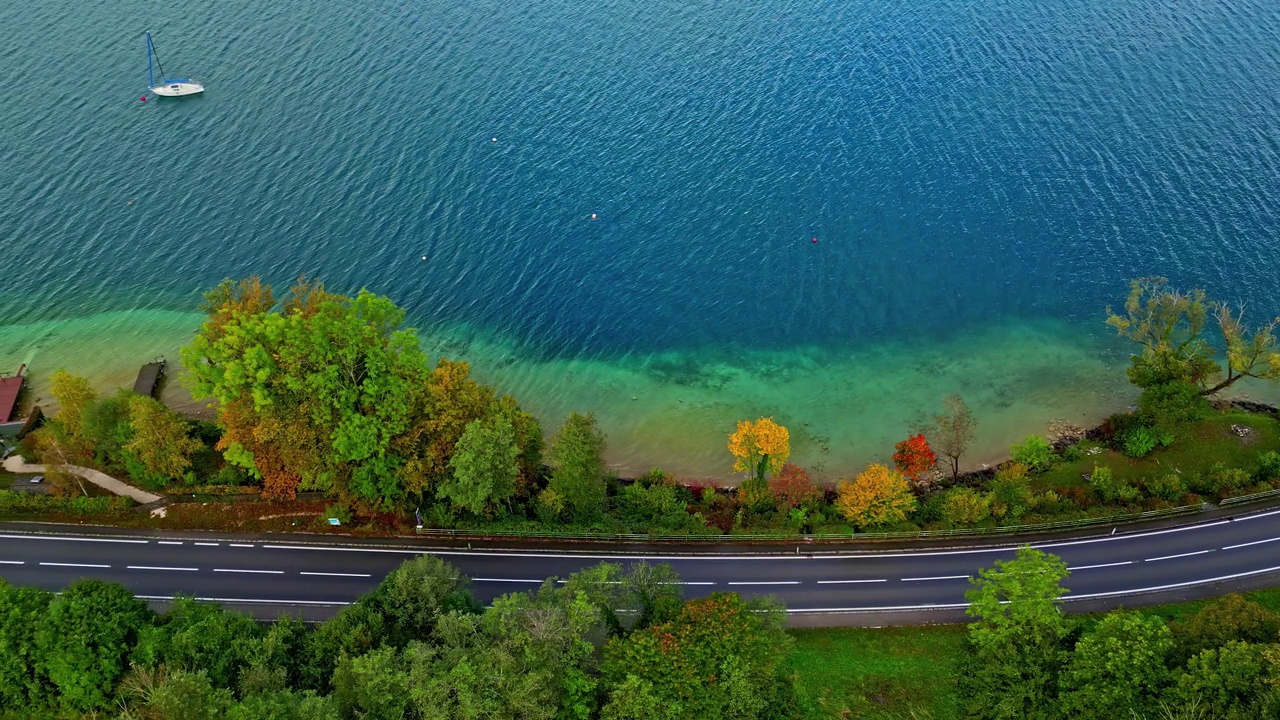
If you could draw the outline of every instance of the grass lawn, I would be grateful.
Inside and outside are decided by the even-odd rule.
[[[1234,412],[1213,416],[1192,426],[1175,440],[1170,447],[1156,450],[1142,459],[1132,459],[1119,452],[1104,447],[1098,455],[1086,455],[1077,462],[1065,462],[1033,478],[1030,484],[1038,490],[1088,485],[1082,475],[1093,472],[1094,465],[1110,466],[1116,478],[1136,482],[1148,477],[1157,477],[1176,472],[1188,479],[1203,473],[1218,462],[1252,471],[1256,467],[1258,454],[1264,451],[1280,451],[1280,422],[1266,415]],[[1253,431],[1243,437],[1236,436],[1230,429],[1233,424],[1250,427]],[[1079,445],[1082,450],[1100,445],[1086,440]]]
[[[803,717],[812,720],[863,718],[879,720],[956,718],[960,716],[956,687],[957,667],[965,642],[965,626],[943,626],[876,629],[841,629],[797,630],[790,633],[796,642],[793,657]]]
[[[846,628],[790,631],[796,645],[792,658],[803,718],[810,720],[865,718],[869,720],[952,720],[962,717],[956,687],[959,666],[964,652],[966,628],[962,625],[875,629]],[[1184,619],[1214,601],[1210,599],[1138,609],[1142,614],[1160,616],[1168,622]],[[1244,593],[1245,598],[1280,613],[1280,587]],[[1086,625],[1101,619],[1102,615],[1081,617]]]

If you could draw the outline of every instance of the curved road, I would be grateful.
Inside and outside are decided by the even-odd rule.
[[[0,523],[0,574],[12,583],[58,589],[83,576],[121,582],[141,597],[161,603],[178,592],[221,602],[263,618],[300,610],[308,618],[325,618],[367,591],[404,560],[419,554],[438,554],[472,578],[474,592],[483,602],[505,593],[533,588],[550,576],[561,577],[599,561],[670,563],[680,575],[688,597],[720,590],[781,597],[795,626],[909,624],[962,621],[967,579],[997,560],[1013,556],[1017,546],[1009,543],[966,547],[822,552],[820,545],[766,554],[748,546],[729,554],[678,548],[644,549],[639,553],[486,548],[442,547],[438,541],[329,539],[314,535],[232,536],[190,532],[146,532],[70,526]],[[1214,595],[1255,587],[1280,585],[1280,510],[1269,510],[1177,527],[1147,528],[1100,536],[1029,543],[1066,560],[1072,574],[1065,582],[1069,610],[1088,611]]]

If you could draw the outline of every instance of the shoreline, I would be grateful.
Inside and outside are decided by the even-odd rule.
[[[820,348],[728,352],[717,348],[612,359],[525,357],[513,343],[462,331],[421,337],[430,358],[444,356],[470,361],[476,379],[512,396],[539,418],[549,438],[569,410],[596,413],[608,437],[607,466],[624,476],[640,474],[656,466],[683,480],[737,485],[725,443],[737,420],[771,415],[792,431],[792,460],[826,482],[856,474],[870,462],[889,462],[894,444],[907,436],[911,417],[934,410],[944,394],[959,391],[979,419],[978,436],[961,467],[971,471],[1006,459],[1011,445],[1034,433],[1043,435],[1054,419],[1089,427],[1131,404],[1135,392],[1095,339],[1073,333],[1073,325],[1049,322],[990,327],[961,343],[918,345],[886,343],[851,353]],[[159,397],[184,414],[209,419],[213,412],[192,400],[182,384],[177,351],[199,324],[201,314],[166,311],[125,311],[24,326],[0,326],[0,370],[26,361],[30,373],[22,411],[37,403],[48,406],[48,378],[58,367],[88,378],[100,392],[131,386],[139,367],[156,356],[165,356],[170,367]]]

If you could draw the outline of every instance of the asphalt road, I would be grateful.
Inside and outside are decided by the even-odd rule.
[[[139,596],[160,603],[178,593],[218,601],[264,618],[297,611],[309,618],[325,618],[370,589],[406,558],[429,553],[441,556],[473,579],[473,591],[482,602],[508,592],[533,589],[548,577],[562,577],[599,561],[670,563],[681,576],[687,597],[729,590],[748,595],[776,595],[786,603],[792,624],[812,626],[910,624],[961,621],[969,578],[998,559],[1011,558],[1017,546],[1005,544],[948,549],[935,546],[898,550],[820,553],[802,547],[790,553],[759,554],[759,548],[728,554],[698,553],[696,548],[642,549],[641,553],[486,548],[440,547],[438,542],[336,540],[303,535],[229,537],[198,533],[164,533],[0,523],[0,574],[12,583],[58,589],[81,577],[95,577],[122,583]],[[1183,526],[1127,531],[1111,535],[1030,543],[1068,562],[1068,610],[1088,611],[1215,595],[1247,588],[1280,585],[1280,509]]]

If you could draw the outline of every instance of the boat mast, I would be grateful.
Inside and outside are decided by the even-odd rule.
[[[149,80],[148,85],[149,88],[155,86],[152,64],[153,47],[149,31],[145,32],[147,47],[148,67],[148,76]]]
[[[149,32],[148,30],[147,35],[148,48],[149,52],[148,58],[149,70],[149,79],[151,82],[151,86],[155,86],[154,79],[151,74],[151,58],[154,57],[155,66],[159,69],[162,77],[162,83],[167,82],[167,78],[161,62],[155,49]]]

